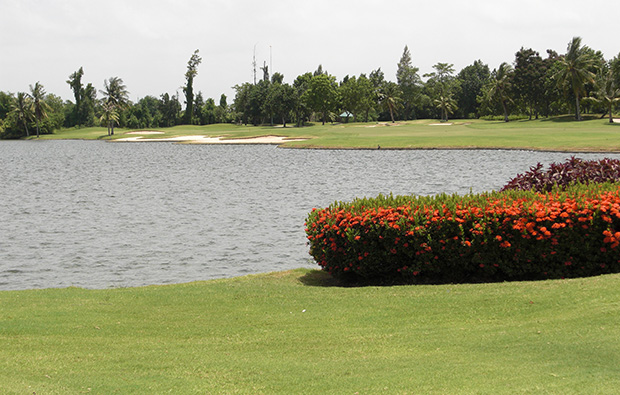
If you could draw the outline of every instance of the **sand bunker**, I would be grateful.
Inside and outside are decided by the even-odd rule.
[[[180,142],[202,144],[280,144],[291,141],[303,141],[307,139],[294,139],[281,136],[267,136],[233,139],[226,139],[222,137],[210,137],[202,135],[193,135],[191,136],[181,136],[169,138],[154,139],[144,138],[141,136],[118,139],[113,141],[122,142]]]
[[[137,135],[150,135],[165,134],[165,132],[157,131],[136,131],[132,132],[128,132],[124,134]]]
[[[449,126],[453,124],[451,123],[433,123],[431,124],[427,125],[429,126]]]

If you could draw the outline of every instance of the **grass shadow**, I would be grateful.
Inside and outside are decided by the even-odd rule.
[[[307,273],[299,278],[299,281],[303,284],[307,286],[322,287],[339,287],[343,286],[339,281],[332,277],[329,273],[319,270],[312,270]]]
[[[558,116],[546,118],[540,118],[539,120],[542,122],[566,123],[571,122],[580,122],[576,120],[574,115],[561,115],[563,116]],[[601,119],[600,115],[588,114],[581,114],[583,121]]]

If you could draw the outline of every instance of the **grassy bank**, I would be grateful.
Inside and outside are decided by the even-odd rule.
[[[180,285],[108,290],[58,289],[0,292],[0,386],[3,393],[318,393],[615,393],[620,383],[620,275],[610,275],[584,279],[494,284],[349,288],[334,287],[323,272],[302,270]]]
[[[160,129],[154,129],[165,133],[158,135],[149,135],[148,138],[164,138],[191,135],[225,136],[229,138],[237,138],[268,135],[273,134],[296,138],[306,138],[310,140],[298,142],[287,142],[285,146],[303,148],[362,148],[375,149],[379,146],[383,148],[494,148],[574,151],[613,151],[620,152],[620,123],[611,124],[605,119],[592,118],[578,123],[566,117],[558,118],[509,122],[476,120],[466,121],[457,121],[442,124],[431,120],[412,121],[394,124],[388,123],[369,123],[316,125],[302,128],[261,126],[257,127],[225,124],[202,126],[182,126]],[[73,128],[61,131],[53,135],[42,136],[43,139],[109,139],[106,128],[91,128],[77,129]],[[125,134],[133,131],[118,129],[112,139],[136,136]]]

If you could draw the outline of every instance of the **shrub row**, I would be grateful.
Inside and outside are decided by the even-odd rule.
[[[371,199],[357,199],[350,203],[337,202],[325,209],[314,209],[307,218],[306,229],[311,254],[321,268],[344,282],[363,284],[481,282],[579,277],[620,272],[620,186],[616,184],[572,185],[565,190],[542,193],[519,191],[495,192],[477,195],[441,195],[430,197],[381,196]]]
[[[523,174],[519,174],[505,185],[501,190],[534,190],[540,192],[548,192],[555,188],[563,189],[574,183],[588,184],[593,183],[620,182],[620,160],[616,159],[607,159],[586,161],[573,156],[564,163],[552,163],[547,171],[543,169],[543,165],[539,163],[535,166],[530,168],[530,171]]]

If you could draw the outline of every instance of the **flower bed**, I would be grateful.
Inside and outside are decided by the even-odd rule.
[[[548,192],[555,188],[562,189],[576,183],[584,184],[612,182],[620,182],[620,160],[607,158],[599,160],[591,160],[587,161],[573,156],[568,160],[562,163],[552,163],[548,170],[543,170],[543,165],[539,163],[524,174],[519,174],[505,185],[501,190],[534,190],[538,192]]]
[[[310,253],[322,268],[343,281],[361,284],[479,282],[578,277],[620,272],[620,186],[616,184],[574,185],[563,191],[544,193],[517,191],[495,192],[481,195],[420,197],[382,196],[372,199],[357,199],[350,203],[336,203],[324,209],[315,209],[308,215],[306,231],[310,246]]]

